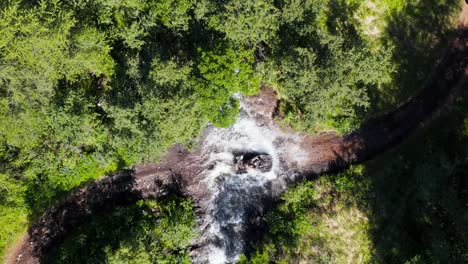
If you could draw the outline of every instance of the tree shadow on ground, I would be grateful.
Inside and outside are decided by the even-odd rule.
[[[431,126],[419,132],[401,146],[366,164],[366,173],[372,183],[368,202],[371,207],[372,238],[375,249],[375,261],[379,263],[441,263],[466,263],[468,259],[468,221],[467,206],[468,198],[466,149],[468,142],[466,123],[466,114],[468,110],[465,90],[464,101],[459,101],[450,113],[446,113]],[[454,18],[461,9],[461,1],[454,0],[446,1],[431,0],[411,3],[400,12],[393,14],[387,29],[388,42],[395,45],[393,59],[398,67],[393,77],[395,89],[386,90],[372,95],[372,100],[378,104],[378,109],[391,108],[413,95],[421,88],[437,61],[443,53],[455,31]]]
[[[444,52],[451,38],[456,30],[454,19],[457,17],[461,9],[461,1],[457,0],[439,1],[441,0],[430,0],[426,1],[410,1],[400,12],[393,12],[390,16],[386,30],[382,38],[385,46],[390,47],[394,47],[392,60],[396,68],[392,76],[394,82],[382,89],[369,91],[372,104],[371,110],[377,112],[394,108],[413,95],[421,88],[429,75],[434,65]]]
[[[468,137],[466,113],[468,109],[465,92],[465,100],[457,103],[453,110],[439,118],[435,124],[414,136],[408,142],[376,159],[366,164],[366,173],[372,183],[367,202],[371,209],[372,237],[375,252],[375,259],[377,263],[404,263],[409,260],[413,263],[466,263],[468,259],[468,208],[467,155]]]

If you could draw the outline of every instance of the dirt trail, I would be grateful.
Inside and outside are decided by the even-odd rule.
[[[463,9],[459,19],[460,23],[461,26],[466,27],[468,28],[468,4],[465,4],[463,7]]]
[[[22,256],[18,256],[23,252],[26,252],[25,245],[27,245],[27,242],[30,238],[28,233],[25,233],[21,236],[20,236],[12,247],[8,249],[8,254],[4,257],[5,263],[15,263],[18,258],[22,258]]]
[[[196,153],[190,153],[176,145],[169,150],[167,156],[160,164],[140,165],[132,169],[107,176],[77,191],[64,201],[47,211],[14,246],[7,256],[6,263],[40,263],[73,229],[90,220],[95,213],[110,210],[116,206],[128,205],[142,198],[158,198],[174,192],[192,197],[196,201],[202,198],[206,190],[198,177],[202,170],[200,158]],[[314,137],[306,136],[300,146],[308,152],[308,161],[301,164],[292,157],[285,159],[283,165],[300,174],[299,180],[320,174],[333,172],[345,168],[351,164],[365,161],[397,145],[423,124],[429,121],[435,112],[443,106],[458,89],[467,89],[459,84],[468,75],[468,5],[465,4],[460,19],[460,24],[458,32],[441,61],[435,68],[420,93],[416,95],[398,108],[370,121],[359,130],[345,137],[333,134],[322,135]],[[268,106],[276,103],[274,94],[269,90],[263,88],[261,94],[246,101],[251,104],[262,105],[268,108],[258,116],[260,122],[266,122],[274,108]]]

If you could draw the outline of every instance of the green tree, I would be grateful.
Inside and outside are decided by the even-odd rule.
[[[260,0],[250,1],[232,0],[234,1],[229,1],[223,6],[222,11],[209,17],[208,24],[217,30],[225,33],[227,38],[234,43],[240,46],[251,47],[256,47],[261,41],[269,44],[277,38],[278,22],[280,11],[273,5],[273,1],[269,0]]]
[[[292,106],[284,108],[287,113],[287,120],[293,125],[313,131],[332,129],[347,132],[356,128],[363,119],[365,112],[370,108],[370,101],[368,95],[369,90],[376,90],[380,89],[391,81],[390,76],[392,70],[390,50],[383,49],[376,52],[358,35],[355,27],[356,23],[353,19],[353,8],[340,0],[338,4],[332,1],[325,0],[321,1],[305,1],[305,5],[300,5],[300,1],[283,1],[278,3],[283,11],[279,34],[281,38],[277,45],[272,47],[279,72],[280,90],[282,94]]]
[[[202,52],[201,61],[198,68],[201,78],[197,80],[196,89],[203,110],[211,121],[216,125],[223,126],[229,126],[237,116],[239,106],[237,100],[233,95],[239,93],[250,95],[255,93],[260,89],[261,76],[255,72],[252,51],[241,49],[236,50],[229,47],[220,46],[216,50],[207,52]]]

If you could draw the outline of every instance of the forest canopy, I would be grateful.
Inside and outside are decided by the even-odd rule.
[[[349,0],[122,0],[2,0],[0,7],[0,255],[34,219],[76,187],[101,175],[140,163],[157,161],[171,144],[180,143],[190,148],[196,145],[199,134],[208,121],[217,126],[228,127],[238,115],[239,103],[236,94],[253,95],[263,86],[273,87],[279,93],[282,122],[296,129],[316,133],[332,130],[341,133],[347,133],[357,128],[371,116],[394,106],[415,92],[430,70],[431,64],[452,29],[451,17],[460,9],[457,1]],[[437,25],[436,30],[426,25]]]

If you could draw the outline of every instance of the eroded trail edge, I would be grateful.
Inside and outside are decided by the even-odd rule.
[[[467,88],[462,85],[468,72],[468,8],[465,4],[458,31],[440,61],[435,67],[420,92],[396,109],[369,121],[358,130],[347,136],[332,134],[313,136],[285,132],[273,122],[273,117],[277,104],[276,93],[272,90],[264,87],[259,95],[242,99],[241,115],[236,123],[228,129],[218,129],[208,125],[200,141],[200,147],[192,153],[177,145],[170,148],[164,160],[160,164],[138,165],[132,169],[106,176],[74,193],[55,207],[49,209],[28,231],[28,235],[6,263],[38,263],[58,246],[71,231],[91,220],[93,215],[120,206],[130,205],[141,199],[155,199],[174,193],[190,197],[196,202],[202,236],[194,245],[191,258],[198,263],[215,263],[232,262],[246,246],[243,237],[250,225],[259,224],[257,220],[272,200],[283,192],[290,184],[322,174],[339,171],[351,165],[368,160],[400,143],[419,127],[427,123],[459,90]],[[237,210],[226,211],[224,205],[241,200],[243,205]],[[244,133],[247,129],[255,131],[257,138]],[[257,209],[251,208],[253,203]],[[213,257],[219,258],[212,262]]]

